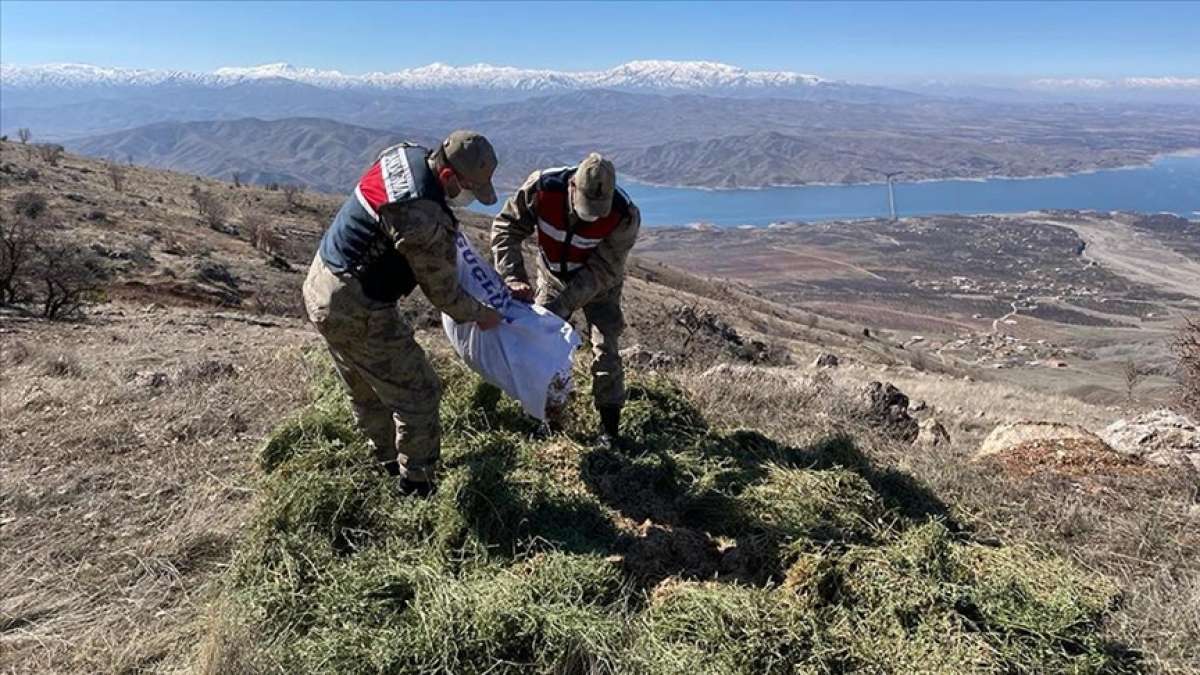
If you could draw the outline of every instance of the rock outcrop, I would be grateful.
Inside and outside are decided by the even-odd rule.
[[[950,437],[948,432],[942,424],[935,418],[930,417],[921,421],[918,426],[917,444],[928,447],[943,447],[950,444]]]
[[[656,369],[669,367],[675,364],[676,359],[672,356],[663,352],[646,349],[639,344],[636,344],[620,351],[620,356],[626,364],[648,369]]]
[[[1188,465],[1200,472],[1200,427],[1191,419],[1167,410],[1156,410],[1130,419],[1117,421],[1102,432],[1102,437],[1112,448],[1121,453],[1140,458],[1149,463],[1166,466]]]
[[[1074,425],[1052,422],[1023,421],[999,425],[989,434],[975,454],[976,460],[1021,449],[1028,446],[1035,445],[1066,444],[1076,448],[1083,447],[1106,453],[1114,451],[1099,437],[1084,428]]]
[[[813,361],[813,367],[820,368],[831,368],[838,367],[840,363],[839,357],[830,353],[822,353]]]
[[[866,408],[866,416],[871,423],[881,428],[889,435],[908,442],[912,442],[917,439],[919,430],[917,421],[908,414],[909,398],[890,383],[871,382],[862,389],[860,395]]]

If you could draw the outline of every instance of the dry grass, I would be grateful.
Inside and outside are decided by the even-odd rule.
[[[1150,665],[1164,673],[1200,672],[1200,484],[1194,475],[1163,470],[1112,470],[1097,464],[1091,471],[1007,471],[994,463],[978,464],[969,460],[978,445],[979,432],[1009,418],[1047,419],[1099,427],[1105,411],[1069,400],[1019,392],[1003,385],[913,376],[893,379],[907,392],[944,406],[955,401],[971,410],[988,410],[986,423],[961,415],[949,447],[917,449],[877,440],[875,456],[920,481],[946,505],[953,517],[985,540],[1000,542],[1036,542],[1116,581],[1122,592],[1122,605],[1107,625],[1108,634],[1121,642],[1145,649]],[[845,417],[837,413],[852,405],[853,378],[840,372],[835,385],[785,369],[740,368],[719,377],[697,372],[681,376],[707,414],[723,423],[756,427],[772,437],[800,445],[834,429],[847,430]],[[852,434],[871,436],[870,430],[850,429]]]
[[[0,387],[0,549],[0,671],[27,673],[165,671],[189,660],[212,578],[227,562],[251,498],[249,450],[275,422],[275,413],[304,401],[306,375],[298,350],[311,339],[301,327],[258,328],[196,312],[110,308],[75,326],[56,326],[34,321],[10,321],[0,343],[5,360]],[[238,364],[232,369],[212,366],[217,362]]]

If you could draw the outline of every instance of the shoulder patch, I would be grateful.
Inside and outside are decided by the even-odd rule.
[[[386,153],[380,157],[379,164],[381,168],[382,180],[389,202],[396,200],[398,195],[404,194],[412,189],[411,180],[411,171],[406,153],[401,148],[397,148],[393,151]]]
[[[566,191],[567,181],[577,168],[576,167],[556,167],[548,169],[542,171],[539,177],[537,186],[538,190],[551,191]]]

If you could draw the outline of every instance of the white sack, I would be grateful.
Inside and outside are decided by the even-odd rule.
[[[507,286],[492,267],[476,253],[461,231],[456,237],[458,280],[463,289],[474,298],[494,308],[503,315],[504,321],[491,331],[481,331],[474,322],[457,323],[447,315],[442,316],[443,328],[454,349],[475,372],[519,402],[526,413],[540,420],[545,420],[547,408],[561,407],[572,389],[572,353],[580,344],[580,338],[569,324],[548,310],[512,298]]]

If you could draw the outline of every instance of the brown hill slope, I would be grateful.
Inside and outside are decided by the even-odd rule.
[[[0,310],[0,573],[0,669],[17,672],[177,671],[195,664],[216,583],[227,564],[259,485],[254,452],[267,431],[308,397],[306,388],[320,341],[296,314],[302,270],[340,196],[302,194],[290,204],[286,194],[131,166],[118,192],[104,163],[69,155],[53,167],[8,143],[0,145],[0,211],[7,224],[31,191],[47,199],[37,223],[46,237],[79,245],[108,270],[102,301],[76,323],[49,322],[7,309]],[[891,335],[863,338],[857,326],[757,296],[749,287],[638,258],[628,284],[629,342],[675,357],[689,330],[672,318],[684,306],[700,317],[697,356],[664,370],[687,389],[715,425],[757,428],[782,442],[804,445],[820,434],[844,433],[874,439],[879,432],[864,425],[853,391],[868,379],[888,379],[931,409],[950,431],[952,444],[918,448],[886,440],[871,445],[894,481],[914,480],[942,496],[955,516],[989,538],[1037,541],[1119,581],[1129,600],[1107,631],[1113,638],[1148,651],[1148,664],[1181,674],[1200,666],[1199,542],[1193,480],[1157,470],[1118,475],[1065,476],[1051,473],[1019,477],[967,461],[978,442],[998,422],[1032,416],[1101,428],[1115,412],[990,382],[950,361],[939,371],[914,369]],[[227,211],[215,229],[202,221],[192,189],[212,195]],[[805,365],[825,350],[842,356],[843,367],[820,372]],[[445,357],[444,341],[436,330],[422,334],[430,352]],[[465,225],[476,239],[483,235],[486,219],[464,213]],[[794,366],[751,363],[764,352],[777,364],[789,355]],[[429,310],[414,301],[413,317],[424,326]],[[756,340],[776,349],[743,349]]]

